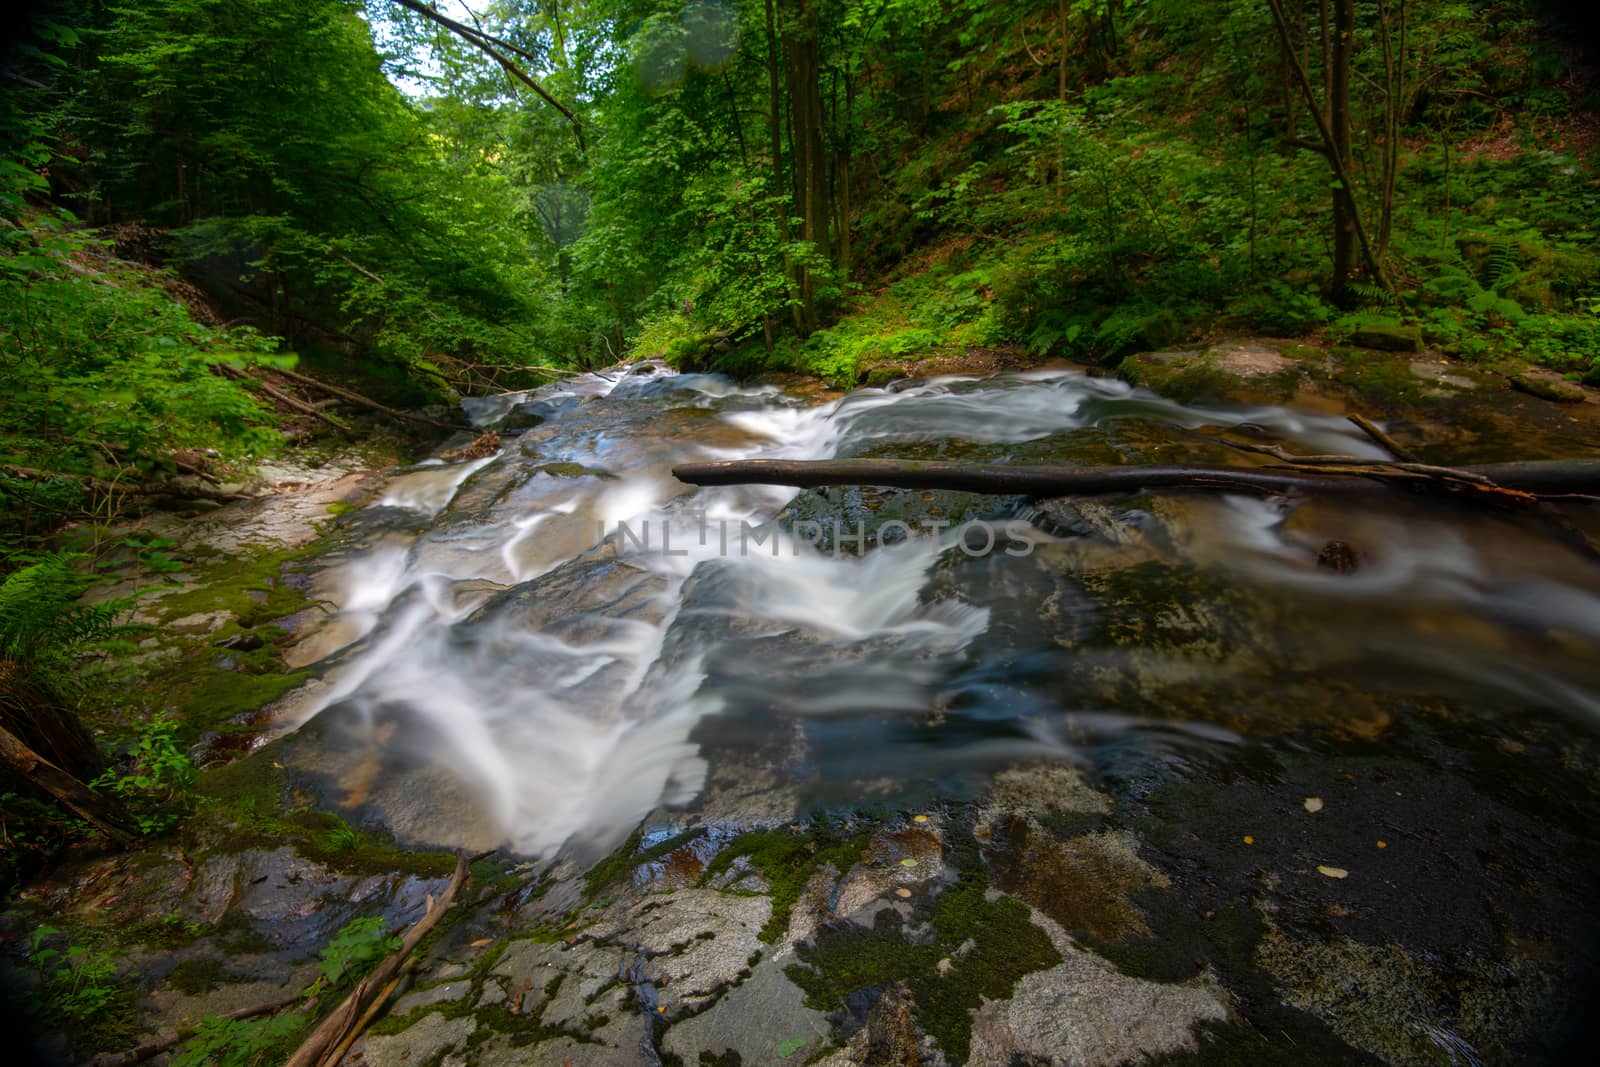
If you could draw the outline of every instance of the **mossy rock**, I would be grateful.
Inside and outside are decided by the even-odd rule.
[[[1570,382],[1535,375],[1525,372],[1512,375],[1509,379],[1512,388],[1527,394],[1557,403],[1582,403],[1586,397],[1584,389]]]
[[[1350,344],[1360,347],[1389,351],[1404,352],[1418,352],[1422,350],[1422,338],[1420,328],[1416,327],[1393,325],[1371,325],[1355,331],[1348,339]]]

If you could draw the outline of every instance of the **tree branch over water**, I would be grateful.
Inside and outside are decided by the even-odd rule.
[[[393,0],[399,5],[454,33],[496,61],[506,73],[529,88],[563,115],[572,124],[580,152],[586,152],[581,122],[574,112],[550,93],[531,75],[511,57],[517,57],[527,62],[536,62],[536,57],[515,45],[457,21],[416,0]]]
[[[1325,462],[1330,457],[1307,457],[1278,465],[1251,467],[1193,466],[1182,467],[1146,466],[1108,467],[983,465],[888,459],[813,461],[775,460],[721,461],[678,465],[672,472],[680,481],[695,485],[778,484],[805,488],[832,485],[867,485],[912,489],[932,489],[1036,497],[1103,495],[1165,489],[1219,492],[1365,494],[1396,489],[1493,497],[1505,504],[1600,493],[1600,460],[1589,459],[1489,464],[1454,469],[1338,458],[1338,463]]]

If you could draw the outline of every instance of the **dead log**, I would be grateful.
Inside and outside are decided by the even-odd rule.
[[[350,390],[324,382],[296,372],[275,367],[274,372],[294,381],[355,404],[375,410],[392,418],[411,422],[450,432],[470,430],[469,426],[450,423],[417,413],[404,411],[390,407]]]
[[[451,907],[467,877],[468,859],[465,853],[458,852],[455,870],[443,894],[406,933],[399,948],[379,963],[306,1039],[286,1062],[286,1067],[319,1067],[333,1064],[364,1021],[370,1018],[368,1011],[372,1004],[393,991],[392,981],[399,975],[409,956]]]
[[[1147,466],[1103,467],[978,465],[914,460],[862,459],[825,461],[761,460],[705,462],[679,465],[672,471],[679,481],[695,485],[775,484],[805,488],[833,485],[865,485],[911,489],[929,489],[1038,498],[1121,494],[1155,490],[1175,490],[1269,494],[1296,493],[1363,495],[1401,488],[1458,493],[1464,485],[1511,490],[1545,497],[1600,493],[1600,460],[1535,461],[1446,468],[1462,476],[1457,480],[1445,479],[1393,464],[1365,461],[1361,467],[1342,468],[1290,465],[1254,467],[1193,466],[1189,467]]]
[[[138,831],[133,821],[116,802],[89,789],[86,785],[33,750],[8,730],[0,726],[0,765],[18,777],[44,790],[98,829],[120,847],[131,847],[138,839]]]

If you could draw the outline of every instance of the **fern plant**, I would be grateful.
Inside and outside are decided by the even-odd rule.
[[[89,581],[75,566],[82,557],[60,552],[47,554],[0,580],[0,726],[57,765],[80,774],[98,770],[102,763],[98,747],[72,711],[77,685],[74,668],[77,655],[94,641],[105,638],[116,629],[117,603],[89,604],[77,598]]]
[[[74,653],[93,641],[108,636],[114,629],[118,606],[114,603],[91,604],[77,599],[90,580],[76,567],[85,557],[74,553],[56,552],[47,554],[0,580],[0,659],[29,662],[35,670],[59,668]]]

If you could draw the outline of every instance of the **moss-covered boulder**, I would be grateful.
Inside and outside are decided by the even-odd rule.
[[[1418,327],[1395,325],[1370,325],[1352,332],[1348,340],[1350,344],[1360,347],[1399,352],[1418,352],[1422,350],[1422,340],[1421,331]]]
[[[1551,375],[1541,375],[1531,370],[1512,375],[1509,379],[1511,386],[1518,391],[1543,399],[1559,403],[1582,403],[1586,397],[1585,391],[1579,386]]]

